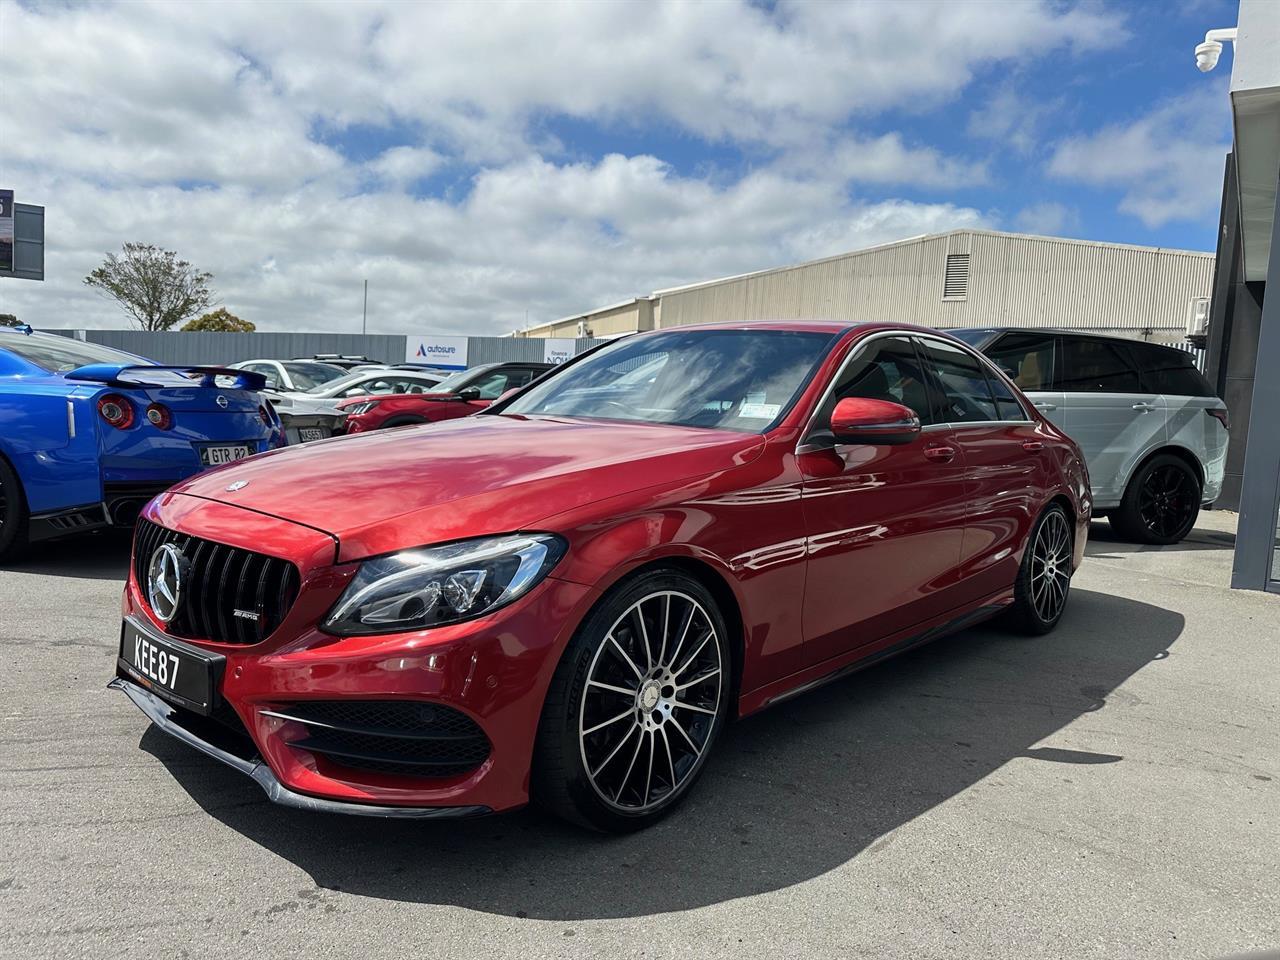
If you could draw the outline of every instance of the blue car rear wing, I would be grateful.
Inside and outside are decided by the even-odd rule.
[[[196,386],[212,388],[217,387],[215,378],[220,376],[233,377],[235,382],[230,389],[261,391],[266,387],[266,377],[261,374],[239,369],[211,366],[173,366],[96,363],[82,366],[64,373],[66,379],[103,383],[110,386],[121,387],[163,388],[176,386],[173,382],[165,383],[150,382],[144,375],[148,372],[167,371],[198,380]]]

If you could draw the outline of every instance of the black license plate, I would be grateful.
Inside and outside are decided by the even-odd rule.
[[[211,713],[217,688],[217,681],[226,658],[199,649],[172,638],[165,637],[127,618],[123,621],[118,666],[126,676],[167,700],[204,715]]]
[[[206,467],[222,465],[252,456],[253,452],[249,444],[226,444],[224,445],[207,445],[200,448],[199,453],[201,464]]]

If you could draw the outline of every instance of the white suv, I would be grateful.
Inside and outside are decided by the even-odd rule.
[[[1124,538],[1146,543],[1169,544],[1181,540],[1193,527],[1201,505],[1212,503],[1221,490],[1228,443],[1228,408],[1196,368],[1190,354],[1173,347],[1072,331],[985,328],[947,331],[984,352],[1013,379],[1038,409],[1073,438],[1085,453],[1092,485],[1094,516],[1107,516],[1115,530]]]

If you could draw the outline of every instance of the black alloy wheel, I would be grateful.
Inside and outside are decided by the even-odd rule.
[[[1183,539],[1194,526],[1199,513],[1202,490],[1199,478],[1190,466],[1178,456],[1163,454],[1153,458],[1141,467],[1130,481],[1119,510],[1110,517],[1110,521],[1118,534],[1126,539],[1149,544],[1173,544]]]

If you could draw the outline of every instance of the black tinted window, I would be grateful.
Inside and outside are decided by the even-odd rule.
[[[923,424],[932,423],[925,375],[912,343],[906,338],[889,337],[873,340],[861,349],[854,360],[845,366],[831,395],[819,412],[817,423],[826,426],[838,401],[847,397],[860,397],[885,400],[905,405],[915,411]]]
[[[1100,339],[1082,338],[1062,336],[1064,373],[1061,389],[1070,392],[1106,392],[1125,393],[1142,392],[1137,373],[1116,345]]]
[[[988,374],[988,382],[995,400],[999,419],[1003,421],[1023,421],[1029,419],[1021,403],[1003,380],[994,375]]]
[[[1022,391],[1046,391],[1052,389],[1057,338],[1052,335],[1021,333],[1011,333],[1003,336],[990,347],[983,351],[994,364],[1008,375]]]
[[[1130,349],[1140,365],[1142,381],[1148,391],[1179,396],[1210,397],[1215,395],[1209,383],[1196,368],[1192,356],[1180,350],[1134,343]]]
[[[984,368],[977,358],[956,346],[932,340],[923,340],[921,344],[922,353],[935,376],[935,382],[939,389],[938,406],[934,413],[934,421],[946,423],[993,421],[1000,419]]]

